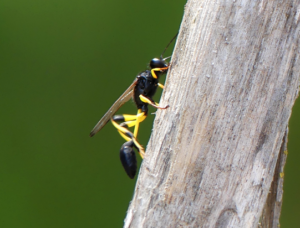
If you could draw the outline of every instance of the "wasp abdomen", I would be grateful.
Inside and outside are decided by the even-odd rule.
[[[132,179],[134,178],[137,170],[137,162],[135,153],[133,149],[134,143],[131,141],[128,142],[124,143],[120,150],[120,159],[123,166],[128,176]]]

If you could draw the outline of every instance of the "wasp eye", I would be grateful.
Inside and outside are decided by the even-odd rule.
[[[156,68],[162,68],[168,66],[167,62],[161,59],[155,58],[151,60],[150,63],[150,67],[151,69]]]

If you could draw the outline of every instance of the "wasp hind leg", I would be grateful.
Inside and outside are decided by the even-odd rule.
[[[121,124],[116,123],[113,119],[111,120],[113,124],[118,130],[118,131],[120,134],[127,142],[131,141],[135,144],[133,146],[137,149],[141,157],[144,158],[144,153],[145,155],[144,149],[138,142],[135,137],[133,133],[126,128],[123,123]]]
[[[137,115],[118,115],[114,116],[111,120],[113,124],[117,129],[120,134],[127,142],[125,142],[122,146],[120,150],[120,159],[123,166],[128,176],[132,179],[133,179],[136,173],[137,167],[137,162],[135,153],[133,149],[134,146],[138,151],[141,157],[144,158],[144,153],[145,155],[144,149],[139,143],[136,139],[136,138],[138,131],[139,123],[143,121],[146,117],[146,113],[141,111],[139,108]],[[134,133],[133,133],[127,129],[130,127],[135,127]],[[117,122],[123,122],[119,124]]]
[[[127,114],[119,115],[115,115],[111,120],[113,124],[117,129],[120,134],[126,141],[130,141],[132,138],[131,134],[129,137],[129,133],[133,134],[127,129],[130,127],[135,127],[133,135],[134,138],[137,138],[138,131],[140,122],[144,121],[147,116],[146,112],[144,112],[140,109],[138,109],[138,111],[137,115],[125,115]],[[119,124],[117,122],[123,122]]]

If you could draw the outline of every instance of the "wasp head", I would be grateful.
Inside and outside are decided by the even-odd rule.
[[[158,68],[163,68],[168,66],[168,63],[164,60],[166,59],[161,59],[155,58],[151,60],[150,63],[150,67],[151,69]]]

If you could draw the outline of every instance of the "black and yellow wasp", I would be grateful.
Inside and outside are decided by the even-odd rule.
[[[128,176],[133,179],[136,173],[137,167],[137,162],[133,147],[136,148],[141,157],[144,158],[145,153],[143,148],[137,140],[139,125],[147,117],[148,111],[148,104],[158,109],[165,109],[170,106],[161,107],[158,103],[154,102],[152,98],[156,92],[157,88],[159,87],[163,89],[163,85],[159,83],[159,77],[167,72],[170,65],[166,61],[167,58],[162,57],[165,51],[172,41],[176,38],[177,34],[176,35],[167,46],[159,59],[155,58],[151,60],[149,65],[150,69],[139,74],[128,88],[117,100],[94,127],[90,134],[91,138],[104,127],[110,119],[112,123],[117,129],[120,134],[126,141],[122,146],[120,150],[120,158],[123,166]],[[126,114],[113,116],[122,105],[127,102],[132,97],[138,109],[137,115],[128,115]],[[129,127],[134,127],[134,133],[128,130]]]

